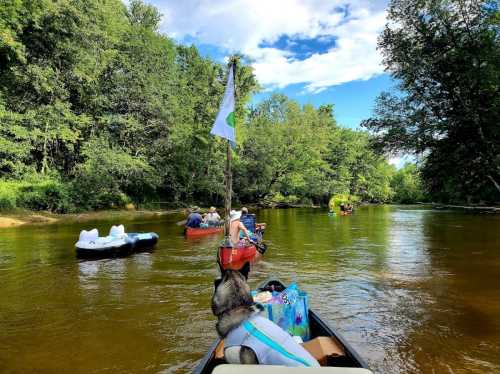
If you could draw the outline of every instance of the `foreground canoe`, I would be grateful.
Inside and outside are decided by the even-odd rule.
[[[345,354],[327,358],[328,360],[325,366],[339,368],[338,373],[350,373],[355,374],[360,373],[371,373],[368,369],[367,364],[339,333],[329,326],[313,311],[309,308],[309,319],[311,338],[322,337],[331,337]],[[220,351],[223,343],[218,337],[194,371],[197,374],[202,374],[215,373],[215,368],[220,365],[224,365],[216,369],[217,373],[228,373],[232,372],[251,373],[262,373],[261,370],[267,368],[263,366],[254,367],[252,372],[252,366],[241,366],[241,370],[235,371],[232,365],[225,368],[225,361],[216,352]],[[283,291],[286,287],[278,280],[270,280],[259,287],[259,291],[272,288],[277,291]],[[270,366],[266,372],[286,373],[283,371],[292,369],[288,368],[277,367],[274,371]],[[297,371],[300,370],[310,372],[316,370],[323,372],[321,369],[308,368],[304,369],[293,369]]]
[[[185,228],[185,235],[188,237],[198,237],[208,235],[223,233],[224,229],[223,227],[208,227],[206,228]]]

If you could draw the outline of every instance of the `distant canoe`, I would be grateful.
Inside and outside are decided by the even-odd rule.
[[[222,233],[225,229],[222,227],[211,227],[203,228],[199,227],[201,228],[185,228],[184,234],[188,237],[197,237],[209,235]]]

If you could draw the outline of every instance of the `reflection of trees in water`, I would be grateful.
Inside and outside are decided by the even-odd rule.
[[[129,273],[127,263],[127,259],[123,258],[114,258],[112,259],[90,260],[79,261],[78,266],[79,270],[78,277],[82,296],[89,300],[105,302],[112,302],[120,299],[123,293],[126,282],[126,278]]]
[[[429,259],[429,277],[422,278],[414,287],[415,297],[421,298],[421,322],[409,333],[405,344],[400,344],[399,351],[402,357],[406,356],[414,362],[414,372],[424,373],[443,372],[464,372],[479,373],[500,371],[500,299],[498,295],[498,276],[500,268],[500,254],[498,250],[498,235],[500,224],[499,217],[467,214],[456,212],[432,212],[424,216],[424,226],[425,250]],[[427,299],[421,296],[427,294]]]
[[[392,239],[394,233],[401,240],[411,239],[403,236],[405,223],[395,218],[399,210],[389,206],[367,206],[358,209],[353,216],[328,217],[324,211],[314,210],[290,210],[277,212],[269,226],[269,237],[273,239],[268,258],[272,263],[269,271],[279,275],[283,278],[292,278],[310,293],[310,304],[342,331],[362,354],[380,367],[391,341],[394,348],[404,326],[404,317],[399,309],[405,308],[410,297],[392,285],[391,272],[397,271],[397,250],[393,252],[392,245],[400,245]],[[415,223],[409,220],[408,225]]]
[[[421,300],[428,295],[416,295],[414,285],[422,277],[428,276],[427,266],[428,262],[424,247],[423,228],[423,218],[425,213],[419,210],[411,210],[400,207],[387,207],[379,211],[374,207],[375,213],[384,216],[378,220],[376,216],[370,217],[371,229],[380,234],[371,236],[370,243],[373,247],[369,246],[365,252],[366,258],[366,265],[363,276],[358,280],[361,302],[357,302],[349,309],[355,318],[351,318],[358,326],[357,339],[363,343],[362,349],[376,371],[387,373],[410,372],[411,362],[400,354],[399,347],[406,341],[406,337],[414,329],[421,319]],[[378,229],[383,225],[384,229],[381,234]]]

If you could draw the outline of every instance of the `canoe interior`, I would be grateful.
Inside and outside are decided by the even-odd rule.
[[[364,368],[368,369],[367,365],[364,361],[342,336],[331,328],[313,311],[309,309],[309,319],[311,335],[311,339],[322,336],[331,337],[335,339],[338,344],[342,346],[345,352],[345,356],[329,357],[326,366],[333,367],[343,367]],[[220,339],[216,339],[205,356],[200,362],[194,373],[199,374],[206,374],[211,373],[216,366],[225,363],[224,360],[215,358],[215,350],[220,343]],[[266,283],[258,289],[261,290],[272,289],[280,291],[286,288],[279,280],[273,280]]]

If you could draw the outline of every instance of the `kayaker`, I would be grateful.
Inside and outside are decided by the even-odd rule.
[[[241,211],[237,211],[233,210],[230,213],[230,238],[233,245],[237,245],[240,240],[239,239],[239,235],[240,231],[242,231],[244,235],[248,240],[249,241],[251,241],[249,233],[247,229],[244,224],[240,221],[241,215]]]
[[[191,212],[188,217],[185,226],[191,228],[198,228],[202,222],[202,217],[199,212],[199,207],[196,206],[191,209]]]
[[[209,226],[218,226],[220,223],[221,218],[217,212],[215,207],[210,207],[209,211],[205,216],[203,220],[203,222]]]
[[[351,204],[350,203],[348,204],[346,209],[347,213],[351,213],[353,212],[353,208]]]

